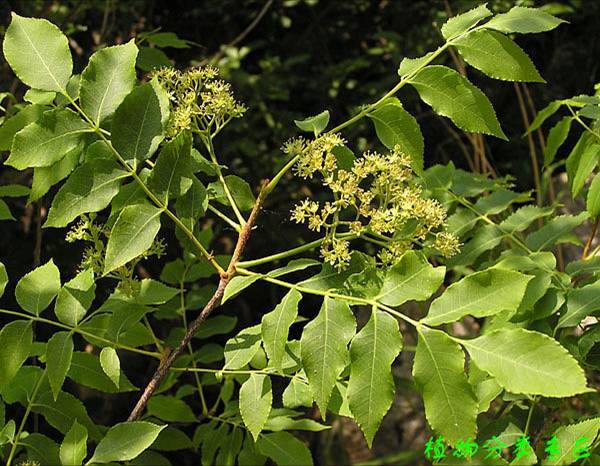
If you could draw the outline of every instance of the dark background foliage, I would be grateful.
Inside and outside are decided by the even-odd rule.
[[[101,46],[121,43],[142,32],[161,28],[193,43],[189,48],[165,50],[178,68],[211,61],[217,64],[241,101],[250,108],[245,117],[229,125],[218,141],[217,151],[231,170],[255,186],[285,161],[280,149],[283,142],[297,133],[293,121],[329,109],[334,124],[344,120],[361,105],[375,100],[397,82],[397,66],[403,57],[417,57],[436,47],[442,40],[438,29],[450,13],[459,13],[481,2],[462,0],[438,1],[410,0],[130,0],[4,0],[0,6],[0,34],[9,23],[11,10],[25,16],[45,17],[55,23],[70,37],[76,72],[80,72],[92,52]],[[549,33],[517,38],[548,83],[527,86],[532,100],[538,110],[554,99],[592,92],[598,76],[600,1],[574,0],[560,2],[495,0],[488,5],[496,11],[504,11],[514,5],[547,6],[570,22]],[[39,228],[48,200],[27,206],[23,198],[7,199],[17,222],[1,222],[0,253],[13,284],[34,266],[53,257],[65,279],[71,278],[81,256],[78,247],[64,242],[64,231]],[[520,190],[533,188],[530,155],[515,85],[482,78],[476,70],[469,70],[469,78],[488,95],[511,142],[484,138],[486,154],[494,170],[500,175],[513,175]],[[291,178],[269,201],[248,249],[248,256],[259,257],[308,239],[308,235],[289,221],[289,208],[299,196],[318,195],[317,187]],[[463,151],[473,151],[465,134],[460,134],[418,100],[414,90],[403,90],[399,96],[408,110],[419,119],[425,139],[425,165],[452,162],[461,167],[470,167]],[[241,325],[255,322],[277,302],[280,291],[260,287],[235,302]],[[375,140],[370,122],[364,121],[344,134],[356,151],[372,148]],[[133,399],[127,394],[112,404],[103,406],[101,422],[118,422]],[[166,235],[170,250],[166,258],[145,264],[139,273],[157,277],[165,261],[171,260],[179,253],[175,237]],[[0,63],[0,88],[20,96],[25,92],[3,59]],[[30,184],[31,173],[19,173],[0,165],[0,183]],[[212,246],[217,253],[231,252],[230,232],[216,228]],[[126,369],[134,383],[147,380],[149,368],[133,367]],[[14,306],[10,288],[0,302],[1,307]],[[390,448],[375,442],[375,450],[391,454]],[[390,431],[377,438],[401,436],[403,432]],[[442,59],[454,67],[450,55]]]

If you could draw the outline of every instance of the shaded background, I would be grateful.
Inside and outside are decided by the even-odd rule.
[[[230,124],[218,139],[216,150],[230,169],[256,187],[262,178],[272,175],[284,161],[280,146],[297,132],[292,122],[328,109],[334,124],[346,120],[360,105],[374,101],[398,81],[396,70],[402,57],[417,57],[437,47],[442,41],[439,29],[450,13],[460,13],[480,3],[475,1],[365,0],[196,0],[115,0],[79,1],[5,0],[0,6],[0,34],[4,34],[12,10],[23,16],[45,17],[56,24],[69,36],[77,73],[81,71],[93,51],[105,45],[120,44],[145,31],[173,32],[190,43],[188,48],[163,48],[177,68],[210,62],[219,66],[240,100],[250,108],[245,117]],[[534,84],[520,89],[523,106],[513,83],[494,81],[469,68],[468,76],[491,100],[510,142],[481,137],[492,170],[501,175],[514,175],[517,186],[525,191],[533,187],[530,157],[531,149],[524,134],[523,104],[531,120],[533,106],[539,110],[551,100],[583,93],[592,93],[598,78],[600,0],[574,0],[558,2],[497,0],[488,2],[491,9],[502,12],[514,5],[543,6],[569,22],[548,33],[516,38],[531,57],[548,84]],[[64,242],[64,231],[39,229],[48,201],[26,206],[23,198],[7,199],[17,222],[1,222],[0,255],[14,283],[33,266],[54,257],[65,279],[72,276],[80,260],[78,247]],[[317,194],[318,187],[291,178],[271,197],[247,251],[249,256],[259,257],[310,239],[310,235],[290,222],[288,211],[298,198]],[[415,90],[404,88],[399,95],[407,110],[417,117],[425,138],[425,166],[452,161],[465,169],[473,163],[473,142],[418,100]],[[387,418],[373,448],[375,456],[394,454],[412,443],[423,426],[421,410],[405,399],[397,401],[394,412]],[[263,312],[271,309],[280,297],[280,290],[258,286],[236,301],[240,327],[255,323]],[[343,452],[354,462],[370,458],[354,426],[337,425],[344,445]],[[344,132],[351,148],[360,151],[376,146],[373,128],[366,120]],[[157,277],[164,263],[175,258],[179,252],[173,233],[165,232],[170,254],[158,261],[144,264],[142,272]],[[0,91],[7,90],[20,97],[26,90],[15,78],[4,59],[0,63]],[[98,422],[112,423],[121,418],[120,409],[131,405],[131,394],[110,405],[105,404]],[[320,450],[323,464],[335,459],[335,437],[315,436],[312,445]],[[32,176],[0,165],[0,184],[15,183],[29,185]],[[231,232],[215,226],[216,239],[213,246],[217,253],[231,252]],[[133,382],[147,379],[146,368],[131,367],[127,371]],[[11,288],[0,302],[1,307],[14,306]],[[446,54],[439,62],[455,67],[451,56]],[[157,50],[154,59],[166,60]],[[51,199],[56,187],[44,198]],[[404,384],[401,370],[398,384]]]

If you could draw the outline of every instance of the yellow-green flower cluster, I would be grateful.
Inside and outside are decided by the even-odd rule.
[[[398,261],[402,254],[416,245],[433,248],[446,257],[456,254],[459,250],[459,240],[446,231],[446,211],[437,200],[424,197],[421,187],[417,183],[411,165],[411,159],[397,146],[388,154],[368,152],[357,158],[349,169],[340,169],[332,149],[345,143],[339,135],[325,134],[310,142],[300,139],[292,140],[284,147],[284,151],[299,158],[295,170],[300,177],[311,178],[317,173],[322,175],[324,185],[330,189],[334,200],[322,203],[306,199],[299,203],[292,211],[292,220],[298,223],[306,223],[309,229],[318,232],[325,230],[325,239],[320,250],[325,261],[341,269],[350,262],[350,246],[348,241],[335,237],[340,233],[353,233],[380,247],[378,256],[383,265],[391,265]]]
[[[208,66],[206,67],[196,67],[183,71],[168,67],[162,68],[154,73],[160,83],[167,92],[171,101],[171,111],[167,134],[167,138],[173,138],[183,130],[202,131],[211,132],[219,130],[233,118],[241,117],[246,109],[244,105],[236,101],[233,95],[229,84],[217,78],[219,73],[216,68]]]
[[[311,141],[308,141],[302,137],[290,140],[283,146],[283,152],[292,156],[300,156],[295,168],[297,174],[303,178],[312,178],[315,173],[319,172],[321,173],[334,171],[337,167],[336,158],[332,151],[337,146],[343,145],[346,141],[338,134],[333,134],[327,133]]]

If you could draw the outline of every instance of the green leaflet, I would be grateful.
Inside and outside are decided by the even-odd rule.
[[[105,337],[113,341],[120,341],[120,335],[128,330],[135,324],[141,320],[148,312],[152,311],[152,308],[135,303],[117,299],[106,301],[100,309],[108,311],[112,314],[106,331]]]
[[[82,150],[83,143],[79,143],[81,144],[68,153],[61,159],[49,167],[38,167],[34,168],[32,185],[30,195],[28,199],[28,204],[39,199],[49,191],[51,187],[68,176],[74,170],[78,164]]]
[[[270,417],[265,425],[264,429],[274,431],[297,430],[301,430],[317,432],[329,429],[332,427],[317,422],[311,419],[295,419],[285,414],[281,415],[274,415]]]
[[[557,100],[551,102],[545,107],[538,112],[530,126],[526,131],[525,135],[540,128],[543,123],[550,117],[560,109],[564,102]]]
[[[391,151],[397,145],[410,157],[413,163],[412,168],[418,173],[422,172],[424,164],[423,156],[424,150],[424,141],[418,124],[415,118],[403,108],[399,100],[395,99],[391,100],[366,116],[373,120],[378,139]]]
[[[570,275],[574,277],[580,274],[589,273],[595,273],[600,271],[600,256],[594,256],[592,257],[588,257],[585,259],[570,262],[567,266],[565,271]]]
[[[163,138],[163,131],[169,116],[169,109],[168,96],[155,78],[150,81],[137,87],[126,96],[115,112],[112,124],[112,144],[124,159],[129,162],[146,160],[155,152]]]
[[[87,453],[87,442],[88,436],[87,429],[75,420],[71,428],[65,436],[60,448],[60,459],[62,465],[70,465],[77,466],[81,465]]]
[[[424,67],[409,81],[418,92],[422,100],[433,108],[435,112],[452,120],[456,126],[466,131],[493,135],[502,139],[507,139],[498,122],[494,109],[485,94],[457,72],[449,68],[438,65]]]
[[[413,375],[422,392],[425,406],[425,413],[428,421],[432,428],[452,444],[460,440],[475,436],[476,430],[476,421],[478,404],[464,371],[465,355],[461,348],[443,332],[430,329],[423,329],[419,334],[413,369]]]
[[[457,36],[466,32],[484,19],[492,15],[492,12],[488,9],[485,3],[466,12],[450,18],[442,25],[441,30],[443,36],[447,41]]]
[[[106,274],[134,259],[148,250],[151,246],[160,228],[160,216],[163,210],[147,204],[130,205],[123,209],[111,231],[110,237],[107,245],[105,261],[104,272]]]
[[[52,91],[45,91],[37,89],[30,89],[26,91],[22,99],[33,104],[44,105],[52,105],[56,97],[56,92]]]
[[[83,352],[74,352],[72,356],[71,365],[67,376],[77,383],[87,387],[107,393],[113,393],[131,391],[136,390],[136,386],[132,385],[121,369],[119,380],[119,387],[116,387],[103,370],[98,357],[94,354]]]
[[[43,113],[41,117],[18,132],[14,137],[9,158],[5,163],[19,170],[23,170],[30,167],[47,167],[62,159],[71,151],[77,148],[85,134],[93,131],[79,116],[69,109],[55,109]]]
[[[185,194],[184,194],[178,198],[175,204],[175,210],[177,215],[180,219],[189,229],[193,231],[195,224],[205,213],[208,206],[208,198],[206,189],[203,185],[195,176],[191,176],[191,185]]]
[[[308,407],[312,406],[313,399],[308,384],[294,376],[284,391],[282,397],[283,407],[292,409],[300,407]]]
[[[67,38],[55,25],[43,19],[21,17],[13,12],[11,22],[6,32],[3,44],[4,57],[21,81],[33,88],[50,91],[64,91],[72,72],[73,64]]]
[[[243,437],[243,429],[234,427],[230,435],[225,436],[220,446],[219,452],[216,459],[215,464],[231,466],[234,466],[236,457],[242,445]]]
[[[224,177],[227,186],[235,202],[241,211],[248,211],[252,209],[255,203],[255,198],[249,185],[245,180],[235,175],[229,175]],[[213,182],[208,185],[207,190],[210,199],[225,205],[230,205],[230,204],[222,185],[220,182]]]
[[[395,394],[395,383],[391,371],[391,365],[402,349],[402,339],[396,319],[384,312],[373,309],[370,320],[353,338],[350,347],[350,376],[348,384],[348,394],[350,410],[361,428],[370,448],[376,432],[384,416],[392,404]]]
[[[430,60],[434,52],[429,52],[421,57],[414,58],[404,57],[399,66],[398,73],[400,76],[404,78],[410,75],[420,68],[426,65]]]
[[[34,315],[39,316],[43,310],[47,308],[58,293],[60,289],[60,275],[59,270],[51,258],[47,263],[33,270],[20,279],[15,290],[15,296],[18,303],[24,310]]]
[[[180,290],[166,285],[158,281],[149,278],[141,280],[140,285],[139,292],[135,294],[134,299],[135,303],[146,305],[163,304],[165,303],[180,293]]]
[[[236,276],[231,279],[227,285],[222,298],[222,303],[226,302],[240,293],[245,289],[260,279],[260,276]]]
[[[228,340],[224,348],[225,364],[222,369],[236,370],[243,367],[251,361],[260,348],[261,340],[261,325],[256,325],[242,330],[234,337]]]
[[[497,225],[488,224],[477,230],[471,239],[466,242],[461,248],[460,253],[449,259],[447,263],[449,267],[454,267],[462,265],[469,265],[474,263],[483,253],[496,247],[502,240],[505,234]]]
[[[305,326],[301,339],[301,358],[313,396],[319,407],[322,417],[325,418],[330,397],[338,376],[345,367],[348,354],[347,346],[355,332],[356,324],[354,317],[348,305],[342,301],[325,298],[319,314]]]
[[[497,214],[502,212],[512,204],[515,203],[530,201],[530,197],[529,192],[521,193],[501,188],[496,190],[492,193],[490,195],[479,198],[475,204],[473,209],[481,214],[492,215]]]
[[[117,424],[109,429],[107,433],[97,446],[92,457],[86,464],[101,463],[107,463],[113,461],[125,461],[133,459],[150,446],[155,441],[159,433],[167,426],[159,426],[148,422],[140,421],[134,422],[125,422]]]
[[[138,51],[133,39],[126,44],[109,47],[99,50],[90,57],[88,64],[81,74],[80,89],[80,96],[81,108],[92,120],[96,125],[112,114],[133,88],[136,82],[135,63]]]
[[[149,42],[161,48],[171,47],[180,49],[183,48],[189,48],[191,43],[187,40],[181,39],[175,33],[171,32],[159,32],[155,33],[149,33],[145,36]]]
[[[567,160],[567,172],[569,177],[569,181],[573,198],[577,196],[583,187],[586,181],[592,173],[598,163],[600,152],[600,144],[588,144],[579,151],[573,151]]]
[[[152,445],[152,449],[162,451],[173,451],[194,448],[194,445],[188,436],[180,430],[169,426],[161,431],[156,441]]]
[[[56,333],[48,340],[46,352],[46,366],[48,378],[55,402],[62,388],[63,383],[69,369],[74,349],[73,340],[70,332],[63,331]]]
[[[8,276],[4,264],[0,262],[0,296],[1,298],[3,294],[6,286],[8,282]]]
[[[0,220],[16,220],[15,218],[12,214],[6,202],[1,199],[0,200]]]
[[[120,371],[120,361],[117,353],[115,349],[111,347],[104,347],[101,351],[99,359],[102,368],[105,373],[111,380],[117,388],[119,387]]]
[[[379,302],[383,304],[396,307],[410,300],[423,301],[427,299],[440,287],[443,282],[445,274],[445,267],[434,267],[419,254],[412,250],[406,252],[402,257],[399,262],[392,267],[385,275],[382,286],[375,299]]]
[[[515,271],[493,268],[473,273],[448,287],[442,295],[433,301],[428,314],[422,321],[428,325],[437,325],[458,320],[467,315],[478,317],[493,315],[502,311],[516,311],[522,300],[528,283],[533,277]]]
[[[270,277],[274,278],[285,275],[291,273],[303,270],[310,267],[322,264],[314,259],[306,259],[294,259],[290,261],[284,266],[273,270],[265,274]]]
[[[552,30],[565,21],[555,17],[540,9],[517,6],[513,6],[508,12],[497,15],[485,24],[485,28],[494,29],[506,33],[537,33]]]
[[[316,137],[326,128],[328,124],[330,119],[330,115],[328,109],[316,115],[302,120],[294,120],[294,122],[299,129],[306,132],[313,132]]]
[[[500,223],[499,226],[502,231],[509,233],[521,232],[528,228],[533,222],[541,218],[543,218],[552,214],[554,210],[552,207],[540,207],[533,205],[528,205],[520,208]]]
[[[93,269],[86,269],[71,280],[63,285],[58,294],[55,305],[55,313],[59,321],[67,325],[76,326],[85,315],[92,303],[95,297],[95,283]]]
[[[298,305],[303,296],[297,290],[291,289],[284,297],[274,310],[266,314],[262,318],[262,327],[261,325],[262,338],[265,350],[269,358],[270,365],[280,372],[282,369],[282,365],[285,354],[285,350],[290,326],[294,323],[298,314]]]
[[[543,466],[561,466],[573,464],[575,461],[574,451],[576,447],[590,446],[593,441],[596,437],[600,428],[600,418],[597,417],[577,423],[559,427],[553,434],[557,436],[559,452],[556,459],[545,458],[542,463]],[[578,439],[586,439],[582,442]]]
[[[567,310],[561,315],[556,328],[572,327],[576,326],[586,317],[599,310],[600,310],[600,281],[588,285],[571,291],[567,296]]]
[[[141,46],[139,50],[136,65],[139,68],[144,71],[151,71],[159,69],[163,67],[171,67],[174,65],[168,57],[161,49]]]
[[[565,141],[569,133],[573,119],[573,117],[565,116],[558,123],[551,128],[549,132],[546,146],[544,150],[544,165],[547,166],[553,163],[558,150]]]
[[[162,395],[155,395],[148,402],[148,412],[150,415],[162,420],[170,422],[195,422],[197,419],[194,413],[187,403],[182,400],[170,396]]]
[[[191,157],[191,134],[188,132],[182,132],[174,139],[164,145],[156,161],[148,180],[148,188],[167,206],[169,199],[177,198],[183,194],[190,188],[192,181],[188,176],[190,171]]]
[[[55,442],[45,435],[37,433],[33,433],[24,438],[19,440],[19,443],[26,449],[28,460],[41,464],[55,464],[59,464],[59,447]]]
[[[588,212],[592,218],[598,218],[600,215],[600,173],[597,173],[594,177],[589,189],[587,197],[586,207]]]
[[[81,214],[100,211],[108,206],[113,197],[118,194],[122,180],[132,175],[119,167],[114,161],[106,159],[93,159],[82,165],[74,171],[55,196],[48,214],[44,227],[63,227],[67,225]]]
[[[527,247],[534,251],[539,251],[552,248],[556,244],[562,243],[571,240],[571,233],[573,229],[585,221],[589,216],[585,211],[577,215],[564,215],[556,216],[546,223],[543,227],[527,236],[525,242]]]
[[[577,173],[580,169],[582,162],[585,167],[590,161],[591,155],[597,151],[590,152],[589,148],[597,145],[592,134],[588,132],[584,132],[578,140],[566,159],[566,168],[569,184],[574,198],[576,195],[574,184]]]
[[[517,394],[540,395],[548,397],[566,397],[590,391],[586,386],[586,377],[572,355],[554,339],[544,334],[519,328],[497,330],[471,340],[460,340],[478,367],[492,375],[503,388],[510,392]]]
[[[262,434],[255,444],[261,454],[270,458],[279,466],[296,466],[300,465],[313,466],[313,461],[309,449],[299,440],[288,432],[276,432],[272,433]]]
[[[458,38],[453,42],[466,62],[492,78],[511,81],[536,82],[545,82],[526,53],[514,42],[509,38],[495,31],[478,30]]]
[[[239,396],[239,408],[244,423],[253,437],[256,442],[265,424],[270,415],[273,398],[270,377],[263,374],[252,373],[248,379],[241,385]]]
[[[5,325],[0,332],[0,392],[5,388],[10,386],[10,384],[25,361],[29,356],[32,346],[33,334],[31,321],[15,320]]]
[[[48,107],[37,105],[28,105],[23,108],[17,113],[9,118],[5,119],[0,126],[0,150],[7,151],[11,149],[14,137],[16,133],[24,128],[31,123],[37,121]]]

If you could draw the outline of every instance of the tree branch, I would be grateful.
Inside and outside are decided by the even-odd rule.
[[[236,273],[236,265],[242,254],[246,246],[256,219],[261,208],[268,193],[267,188],[267,181],[264,181],[255,204],[247,221],[240,232],[233,255],[226,271],[221,273],[219,283],[217,289],[212,297],[189,327],[185,335],[177,347],[162,360],[151,379],[148,383],[130,414],[127,421],[133,421],[139,418],[146,406],[150,398],[155,392],[175,361],[186,349],[192,338],[214,309],[220,306],[226,286]]]

